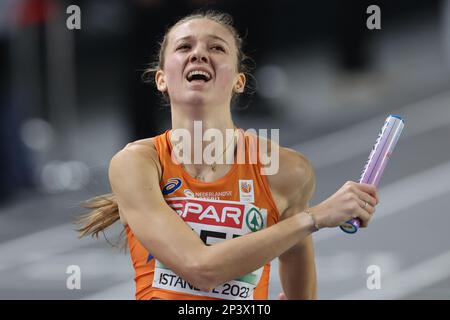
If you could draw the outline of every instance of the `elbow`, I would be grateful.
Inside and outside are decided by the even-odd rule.
[[[219,270],[212,265],[211,260],[207,259],[199,258],[191,263],[185,272],[190,275],[188,280],[191,284],[202,291],[206,292],[210,291],[222,283],[219,277]]]

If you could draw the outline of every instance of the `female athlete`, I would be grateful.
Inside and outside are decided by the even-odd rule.
[[[134,269],[135,269],[136,299],[268,299],[270,261],[278,257],[280,278],[283,289],[282,298],[293,299],[316,299],[316,274],[312,233],[324,228],[334,228],[353,218],[361,218],[363,228],[367,226],[378,202],[377,190],[374,186],[348,181],[329,198],[315,206],[308,206],[316,185],[312,164],[301,154],[238,128],[233,123],[230,108],[233,98],[246,90],[247,75],[241,39],[233,25],[230,15],[214,12],[206,12],[185,17],[168,29],[160,45],[159,62],[147,72],[152,72],[158,90],[166,97],[171,109],[171,129],[157,136],[129,143],[112,157],[109,167],[109,177],[112,193],[90,199],[86,205],[93,210],[80,220],[80,235],[96,235],[118,220],[123,224]],[[205,150],[210,143],[204,139],[199,142],[195,135],[198,127],[203,137],[210,128],[221,134],[214,142],[217,156],[230,155],[232,162],[210,162],[195,158],[196,147]],[[277,171],[266,174],[261,159],[276,153]],[[244,154],[244,161],[237,161],[239,153]],[[256,155],[257,161],[249,161],[251,154]],[[265,141],[269,148],[261,148],[260,143]]]

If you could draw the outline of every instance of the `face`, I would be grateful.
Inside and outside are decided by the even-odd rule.
[[[229,104],[233,93],[243,92],[245,81],[245,75],[237,72],[237,50],[233,35],[223,26],[209,19],[202,18],[191,20],[172,29],[168,36],[163,69],[157,72],[155,78],[158,90],[168,93],[171,103],[203,105],[207,104],[216,105]]]

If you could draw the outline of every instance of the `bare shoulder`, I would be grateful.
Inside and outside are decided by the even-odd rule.
[[[149,181],[159,181],[161,174],[161,168],[157,151],[151,138],[128,143],[125,147],[118,151],[111,159],[108,171],[108,175],[111,187],[117,198],[127,199],[131,197],[137,185],[147,185]],[[123,225],[127,224],[126,218],[119,206],[119,213],[120,219]],[[122,200],[123,207],[125,201]]]
[[[114,160],[121,158],[121,161],[126,161],[139,162],[139,161],[148,162],[148,161],[153,162],[156,166],[160,175],[161,171],[161,168],[157,151],[153,139],[155,138],[147,138],[138,140],[128,143],[125,147],[120,150],[113,156],[111,160],[111,165]]]
[[[149,153],[153,153],[152,154],[156,152],[156,148],[154,142],[154,138],[148,138],[146,139],[142,139],[130,142],[124,148],[119,151],[129,150],[133,150],[137,152]]]
[[[269,176],[268,175],[271,185],[276,190],[285,194],[288,194],[299,191],[304,191],[304,188],[308,186],[314,179],[314,171],[311,163],[307,157],[300,153],[292,149],[284,147],[279,147],[279,169],[276,174]]]
[[[308,202],[314,191],[315,183],[315,174],[312,164],[306,156],[290,148],[278,146],[278,151],[279,167],[275,174],[267,176],[271,191],[279,208],[280,214],[291,208],[299,208],[303,206]]]

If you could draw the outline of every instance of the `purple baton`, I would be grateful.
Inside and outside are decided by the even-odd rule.
[[[382,174],[397,142],[404,126],[404,120],[398,115],[390,115],[386,118],[385,122],[371,151],[365,166],[362,172],[359,182],[378,186]],[[359,219],[351,219],[339,227],[345,232],[352,234],[357,232],[361,222]]]

